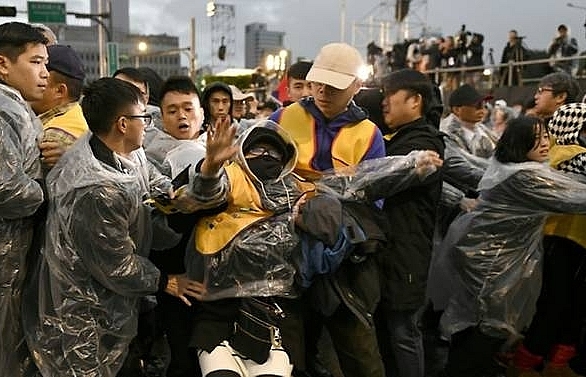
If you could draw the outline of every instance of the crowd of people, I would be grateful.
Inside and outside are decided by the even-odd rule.
[[[444,98],[429,76],[412,67],[394,70],[381,79],[379,88],[364,88],[358,73],[364,62],[359,51],[344,42],[324,45],[312,62],[298,62],[289,67],[281,101],[266,93],[260,103],[254,91],[220,82],[209,83],[201,93],[188,76],[162,78],[150,69],[122,68],[110,76],[86,84],[82,61],[72,48],[52,42],[40,26],[14,22],[0,24],[0,238],[0,368],[6,376],[332,377],[323,354],[334,353],[344,377],[429,377],[421,323],[424,316],[436,318],[437,337],[450,345],[438,377],[573,376],[586,375],[585,322],[586,109],[578,82],[563,69],[541,77],[532,107],[515,108],[464,83]],[[481,35],[470,34],[471,43],[482,43]],[[323,350],[324,333],[332,342]]]
[[[577,55],[579,50],[577,40],[571,36],[568,28],[565,24],[560,24],[550,44],[544,48],[543,54],[528,48],[524,41],[525,36],[520,36],[516,30],[510,30],[499,61],[496,57],[492,47],[485,51],[484,44],[484,34],[467,30],[466,25],[462,25],[460,30],[453,35],[423,37],[418,39],[412,39],[394,44],[387,52],[373,42],[367,46],[369,63],[373,65],[373,80],[378,81],[392,71],[405,68],[410,68],[424,72],[430,72],[436,69],[452,69],[465,68],[463,80],[472,85],[478,85],[484,67],[492,68],[499,62],[502,66],[493,73],[498,76],[495,82],[500,85],[517,86],[528,73],[523,71],[535,71],[536,67],[529,65],[504,66],[511,62],[519,63],[535,59],[549,58],[550,62],[543,67],[539,65],[547,73],[558,71],[572,73],[581,66],[573,59],[567,59]],[[438,77],[448,87],[457,87],[460,82],[453,82],[457,77],[460,81],[459,75],[452,71]]]

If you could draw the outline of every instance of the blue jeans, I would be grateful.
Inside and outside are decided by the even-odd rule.
[[[419,322],[424,308],[414,311],[392,311],[384,312],[384,322],[386,324],[389,335],[390,344],[388,346],[392,353],[399,377],[424,377],[424,351],[422,333],[419,324]]]

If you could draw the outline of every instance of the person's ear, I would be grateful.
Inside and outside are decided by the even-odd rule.
[[[419,92],[415,94],[410,97],[413,98],[413,103],[412,108],[414,109],[420,107],[422,107],[423,103],[422,96]]]
[[[5,78],[8,74],[9,67],[11,62],[10,63],[10,59],[7,56],[0,54],[0,79],[5,79]]]
[[[64,83],[60,83],[58,84],[57,84],[55,92],[57,93],[60,98],[68,98],[69,94],[67,85]]]
[[[123,116],[119,116],[116,121],[116,128],[121,134],[125,134],[127,130],[127,118]]]
[[[560,105],[564,104],[567,98],[567,92],[563,92],[556,95],[556,102]]]

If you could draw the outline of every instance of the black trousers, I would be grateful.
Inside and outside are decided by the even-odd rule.
[[[545,236],[544,241],[544,258],[543,283],[535,314],[523,342],[525,346],[531,353],[546,357],[554,344],[578,344],[585,316],[586,298],[585,270],[586,250],[576,243],[568,239],[554,236]]]
[[[493,355],[499,350],[504,340],[486,335],[481,332],[478,327],[470,327],[452,335],[448,356],[448,360],[444,371],[446,376],[453,377],[468,377],[472,376],[479,377],[496,375],[499,370],[498,366],[493,359]]]
[[[166,336],[170,351],[170,362],[167,372],[167,377],[196,377],[201,376],[201,371],[199,367],[198,360],[195,350],[189,348],[189,344],[191,337],[191,333],[193,326],[193,313],[195,304],[190,308],[178,298],[165,293],[160,293],[157,297],[158,304],[156,309],[159,322]]]

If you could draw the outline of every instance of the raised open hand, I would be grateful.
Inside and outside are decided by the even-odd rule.
[[[216,174],[224,163],[231,158],[238,151],[238,147],[234,143],[236,131],[236,127],[230,123],[230,117],[217,119],[214,125],[207,130],[206,152],[206,156],[201,168],[202,174],[206,176],[212,176]]]

